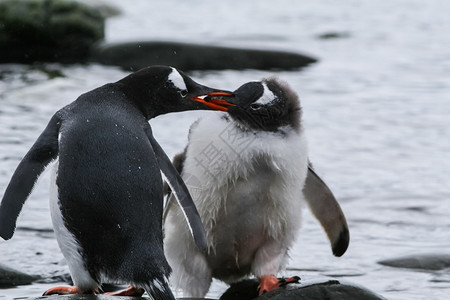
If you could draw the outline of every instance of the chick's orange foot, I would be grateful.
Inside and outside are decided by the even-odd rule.
[[[76,286],[60,286],[52,288],[51,288],[44,292],[43,296],[52,295],[60,295],[79,294],[95,294],[98,292],[81,292],[79,288]]]
[[[277,278],[273,275],[267,275],[269,276],[264,276],[258,279],[260,283],[258,287],[258,291],[260,296],[265,293],[287,285],[288,284],[294,283],[298,283],[300,281],[300,277],[296,276],[295,276],[288,278]]]

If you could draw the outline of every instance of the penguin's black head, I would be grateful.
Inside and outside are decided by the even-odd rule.
[[[207,87],[197,83],[183,72],[174,68],[167,66],[152,66],[140,70],[128,76],[117,82],[130,100],[137,104],[143,112],[147,119],[166,113],[193,110],[208,109],[226,111],[231,104],[221,98],[232,95],[230,92]],[[211,99],[220,98],[216,100],[221,104],[203,101],[206,96]]]
[[[273,77],[259,81],[246,83],[233,92],[233,97],[225,97],[228,101],[236,106],[229,106],[228,113],[233,119],[245,128],[256,130],[270,131],[274,132],[278,131],[285,126],[290,126],[299,132],[300,128],[301,108],[297,94],[285,83]],[[216,102],[216,99],[212,99],[211,102]]]

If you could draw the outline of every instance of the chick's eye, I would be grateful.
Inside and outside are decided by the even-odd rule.
[[[180,90],[179,93],[183,98],[187,96],[188,95],[188,91],[186,90]]]
[[[251,109],[256,110],[260,108],[260,105],[256,104],[251,104],[250,107]]]

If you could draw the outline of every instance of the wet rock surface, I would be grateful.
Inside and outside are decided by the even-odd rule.
[[[279,51],[235,48],[203,45],[186,43],[162,41],[137,41],[137,42],[102,44],[93,49],[91,60],[102,64],[119,66],[128,70],[137,70],[146,66],[158,64],[169,65],[185,70],[211,70],[234,69],[297,69],[308,65],[316,61],[316,59],[308,56],[297,53]]]
[[[348,283],[342,283],[336,280],[310,280],[302,281],[297,284],[289,284],[276,290],[266,293],[258,297],[257,288],[259,283],[254,279],[248,279],[231,285],[220,298],[219,300],[251,300],[263,299],[282,300],[290,299],[307,300],[358,300],[362,299],[369,300],[384,300],[385,298],[363,287]],[[149,299],[146,294],[142,297],[124,297],[104,295],[56,295],[26,298],[36,300],[44,299],[59,300],[115,300],[138,299]],[[215,300],[208,298],[176,298],[182,300]],[[121,290],[117,287],[110,290]]]
[[[441,270],[446,268],[450,268],[450,254],[418,254],[414,255],[411,255],[394,258],[382,260],[378,262],[379,264],[392,267],[425,270]]]
[[[32,275],[26,274],[20,271],[14,269],[3,264],[0,264],[0,288],[15,287],[13,286],[21,285],[25,285],[30,284],[36,280],[39,279],[39,276]]]
[[[325,299],[330,300],[358,300],[362,299],[369,300],[381,300],[385,298],[366,289],[355,285],[341,283],[337,280],[319,281],[304,281],[298,284],[289,284],[286,286],[266,293],[258,297],[256,290],[258,285],[257,280],[244,280],[244,281],[234,284],[220,297],[220,300],[226,300],[239,299],[244,300],[249,299],[266,299],[281,300],[290,299],[321,300]]]

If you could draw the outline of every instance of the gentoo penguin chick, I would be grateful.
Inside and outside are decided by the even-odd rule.
[[[17,218],[39,175],[51,161],[56,161],[54,170],[51,206],[52,219],[57,241],[68,264],[74,287],[59,287],[48,290],[45,294],[100,293],[101,283],[107,281],[133,285],[141,295],[144,288],[151,297],[158,299],[175,299],[167,283],[171,269],[164,256],[162,230],[163,197],[161,171],[173,189],[182,207],[197,245],[201,249],[206,247],[206,237],[201,221],[185,185],[163,150],[154,138],[148,120],[159,115],[172,112],[212,108],[227,111],[226,102],[220,99],[221,105],[205,103],[204,98],[208,95],[227,95],[227,93],[198,84],[181,71],[165,66],[152,66],[133,73],[119,81],[105,85],[82,95],[75,101],[55,113],[45,129],[20,163],[11,179],[0,205],[0,236],[6,240],[12,238]]]
[[[174,272],[171,279],[174,285],[184,291],[183,296],[203,297],[208,291],[213,277],[230,284],[252,273],[260,282],[259,294],[279,287],[281,283],[298,280],[298,276],[281,281],[274,276],[285,266],[290,246],[294,245],[300,226],[300,208],[304,199],[328,234],[334,254],[339,257],[346,251],[349,241],[349,232],[345,218],[331,191],[309,166],[306,142],[301,121],[301,110],[298,96],[284,83],[271,77],[260,82],[249,82],[233,92],[235,98],[226,98],[236,106],[229,107],[228,114],[216,113],[193,124],[190,130],[188,144],[184,152],[175,157],[174,164],[187,184],[201,217],[206,230],[208,245],[207,253],[200,252],[190,240],[189,231],[184,221],[180,219],[181,211],[173,200],[169,202],[165,223],[165,253]],[[215,103],[220,103],[219,99],[211,99]]]

